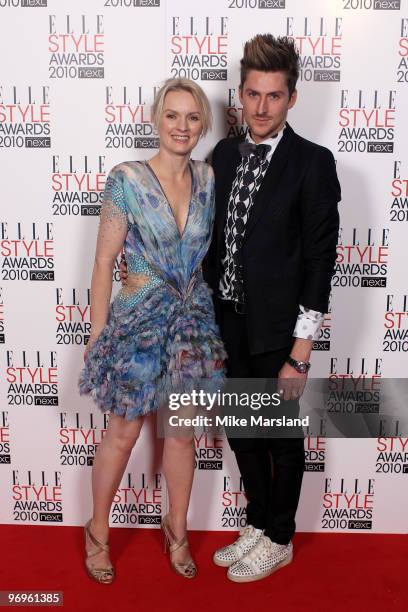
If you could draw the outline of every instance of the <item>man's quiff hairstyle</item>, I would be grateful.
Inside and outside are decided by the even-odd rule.
[[[299,53],[295,46],[294,40],[287,37],[275,37],[270,34],[260,34],[245,43],[244,49],[244,54],[241,63],[240,86],[243,87],[247,76],[248,71],[253,70],[268,72],[274,72],[281,71],[285,73],[290,97],[296,89],[296,85],[299,75]]]
[[[167,79],[164,84],[159,90],[156,95],[152,107],[152,117],[155,127],[157,128],[163,113],[165,97],[169,92],[180,91],[184,91],[190,93],[197,103],[200,112],[203,129],[202,131],[204,136],[211,128],[212,122],[212,116],[210,104],[206,95],[200,86],[192,80],[184,78],[177,78],[173,79]]]

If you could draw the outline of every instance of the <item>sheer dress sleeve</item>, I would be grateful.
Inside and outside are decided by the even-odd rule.
[[[96,260],[114,260],[122,248],[129,228],[128,211],[122,184],[120,179],[114,176],[112,171],[107,178],[101,207],[100,218],[96,249]]]

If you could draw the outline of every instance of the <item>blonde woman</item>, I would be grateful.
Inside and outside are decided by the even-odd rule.
[[[216,387],[223,380],[225,353],[215,321],[210,291],[202,276],[201,264],[210,244],[214,215],[214,179],[211,167],[204,162],[191,160],[190,156],[201,135],[206,133],[211,123],[210,106],[205,94],[197,84],[186,79],[167,80],[157,95],[152,110],[160,141],[160,151],[149,160],[125,162],[114,167],[108,176],[102,206],[91,289],[92,315],[92,331],[85,355],[85,365],[80,378],[80,394],[90,394],[101,410],[110,412],[108,430],[97,450],[92,470],[93,514],[85,527],[86,567],[90,576],[102,584],[112,583],[115,575],[109,556],[108,536],[110,508],[132,450],[141,430],[144,416],[162,407],[170,393],[186,390],[205,384]],[[162,463],[169,495],[169,512],[162,522],[173,568],[183,577],[193,578],[198,572],[190,553],[186,533],[186,520],[194,470],[194,444],[191,436],[165,437]],[[128,265],[128,281],[110,305],[114,261],[123,247]]]

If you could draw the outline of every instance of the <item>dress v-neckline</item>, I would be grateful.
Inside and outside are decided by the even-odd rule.
[[[144,160],[145,165],[146,165],[152,174],[158,185],[168,206],[175,224],[180,240],[182,240],[186,232],[186,231],[190,216],[191,204],[193,198],[194,188],[194,176],[190,159],[188,163],[191,177],[191,186],[190,195],[186,220],[184,226],[183,230],[181,233],[177,222],[173,208],[162,186],[160,181],[155,172],[147,160]]]

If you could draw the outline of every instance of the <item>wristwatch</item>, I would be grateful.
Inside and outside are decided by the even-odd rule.
[[[311,366],[310,362],[299,361],[294,359],[290,356],[288,356],[286,360],[286,362],[294,368],[299,373],[307,373]]]

